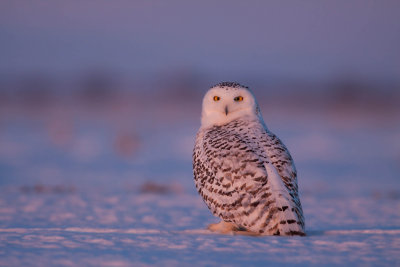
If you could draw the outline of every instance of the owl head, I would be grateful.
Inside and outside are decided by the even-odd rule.
[[[215,125],[223,125],[239,118],[246,117],[249,119],[257,119],[262,120],[261,113],[255,98],[251,92],[247,87],[235,82],[222,82],[210,88],[203,98],[201,124],[202,122],[202,127],[207,127]]]

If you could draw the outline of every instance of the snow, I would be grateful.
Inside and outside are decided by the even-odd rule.
[[[400,214],[399,149],[400,125],[380,118],[376,120],[362,116],[348,116],[338,120],[336,111],[291,111],[276,107],[266,109],[261,100],[261,108],[266,110],[264,118],[269,128],[285,142],[294,157],[299,174],[299,186],[306,222],[307,237],[259,237],[218,235],[205,230],[208,224],[217,222],[195,191],[191,169],[191,151],[201,112],[190,105],[172,109],[159,104],[159,110],[146,110],[146,102],[141,108],[133,107],[120,111],[105,106],[96,111],[82,106],[63,112],[63,120],[54,123],[54,115],[59,107],[50,106],[36,113],[2,106],[0,120],[0,266],[186,266],[193,264],[201,266],[304,265],[374,265],[391,266],[400,264]],[[131,149],[120,151],[121,145],[128,144]],[[132,116],[142,109],[143,115]]]

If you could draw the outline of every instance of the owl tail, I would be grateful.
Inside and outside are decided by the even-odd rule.
[[[292,197],[283,182],[275,167],[270,163],[266,163],[264,164],[268,174],[268,184],[272,193],[275,197],[276,212],[273,218],[274,222],[269,224],[271,227],[272,234],[277,235],[284,235],[289,236],[294,235],[298,235],[305,236],[304,225],[300,217],[302,215],[298,213],[299,209],[292,199]]]

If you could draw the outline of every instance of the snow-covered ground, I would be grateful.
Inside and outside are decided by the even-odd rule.
[[[400,135],[399,112],[387,114],[374,112],[303,109],[287,109],[287,105],[268,107],[261,99],[261,105],[266,123],[287,145],[295,160],[298,169],[300,193],[306,220],[307,237],[256,237],[215,235],[204,229],[210,223],[217,222],[195,191],[191,171],[191,151],[199,122],[200,106],[162,103],[130,105],[124,102],[102,107],[97,106],[88,108],[78,103],[72,109],[70,103],[30,109],[14,106],[2,106],[0,114],[0,266],[142,266],[151,265],[170,266],[195,264],[201,266],[264,265],[272,264],[295,265],[400,265]]]

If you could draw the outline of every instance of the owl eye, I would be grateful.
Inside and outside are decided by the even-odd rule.
[[[239,97],[235,97],[234,100],[234,101],[238,102],[243,101],[243,97],[241,96],[237,96]]]
[[[220,97],[218,96],[214,96],[213,99],[215,101],[219,101],[220,99]]]

